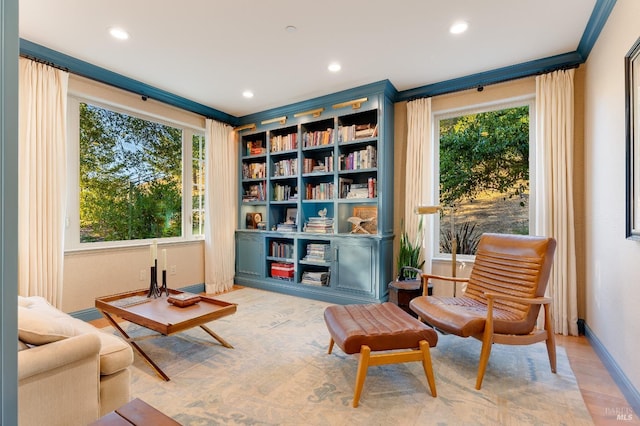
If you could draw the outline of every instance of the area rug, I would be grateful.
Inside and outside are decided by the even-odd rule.
[[[557,374],[551,373],[544,343],[527,346],[494,346],[481,391],[474,389],[480,346],[478,341],[440,334],[437,347],[431,349],[438,396],[431,396],[420,362],[369,367],[359,407],[351,406],[358,359],[356,355],[345,355],[337,346],[331,355],[327,354],[329,338],[323,318],[326,303],[249,288],[243,288],[216,297],[239,305],[235,314],[210,323],[209,327],[233,345],[234,349],[224,348],[199,328],[175,335],[143,340],[139,343],[172,380],[163,382],[137,354],[132,373],[132,397],[138,397],[185,425],[524,425],[593,425],[563,348],[558,346]],[[125,322],[126,332],[136,335],[149,334],[145,329]]]

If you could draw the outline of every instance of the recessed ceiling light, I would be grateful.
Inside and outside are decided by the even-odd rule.
[[[243,90],[242,96],[246,98],[251,98],[255,95],[254,94],[253,92],[249,90],[245,90],[244,92]]]
[[[450,33],[455,34],[460,34],[464,32],[468,29],[468,23],[464,21],[458,21],[453,24],[450,28]]]
[[[129,36],[128,32],[123,29],[119,27],[110,27],[109,30],[110,35],[115,38],[121,40],[126,40],[130,37]]]
[[[297,31],[297,27],[296,27],[292,25],[289,25],[285,27],[285,29],[286,31],[291,33]]]
[[[337,72],[341,70],[341,66],[340,64],[336,62],[333,62],[329,64],[328,69],[331,72]]]

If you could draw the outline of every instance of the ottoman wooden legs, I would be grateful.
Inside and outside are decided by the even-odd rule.
[[[371,349],[366,345],[361,345],[360,356],[356,378],[353,402],[353,407],[358,407],[359,401],[369,366],[374,366],[398,363],[421,361],[433,397],[437,396],[435,381],[430,354],[429,343],[424,340],[419,343],[421,349],[389,353],[371,354]],[[327,354],[331,354],[334,344],[333,338],[331,338]]]
[[[357,408],[369,366],[409,362],[421,362],[433,397],[437,396],[430,354],[430,347],[436,347],[438,334],[431,328],[410,315],[395,304],[385,302],[380,304],[333,305],[325,308],[324,317],[331,338],[328,351],[330,355],[335,343],[347,354],[360,354],[354,393],[353,406]]]

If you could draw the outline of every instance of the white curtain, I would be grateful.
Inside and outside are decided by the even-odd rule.
[[[234,283],[235,265],[235,232],[237,224],[237,204],[238,200],[237,181],[237,150],[236,135],[231,126],[207,118],[205,137],[205,228],[205,293],[220,293],[231,289]]]
[[[19,59],[19,226],[18,232],[19,294],[23,296],[41,296],[60,309],[62,302],[64,247],[64,231],[66,199],[66,124],[68,73],[24,58]]]
[[[424,241],[423,254],[425,262],[424,271],[430,273],[433,254],[434,240],[439,234],[433,232],[433,215],[417,216],[413,209],[419,205],[436,205],[433,189],[434,181],[434,164],[431,110],[431,98],[421,98],[407,103],[407,115],[408,129],[407,138],[405,198],[404,226],[410,241],[415,241],[421,219],[425,237]]]
[[[563,71],[558,71],[536,77],[536,200],[535,231],[539,234],[554,237],[557,242],[555,259],[548,286],[548,293],[553,299],[554,332],[566,335],[578,335],[577,320],[577,291],[574,216],[573,211],[573,161],[574,139],[574,69]]]

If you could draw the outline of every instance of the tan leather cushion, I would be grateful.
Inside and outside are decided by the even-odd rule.
[[[327,307],[324,313],[324,318],[330,334],[337,345],[347,354],[359,353],[362,345],[368,345],[372,351],[379,351],[399,349],[419,348],[419,341],[426,340],[432,348],[436,346],[438,338],[437,333],[430,327],[422,323],[392,303],[386,302],[381,304],[343,305],[335,305]]]

